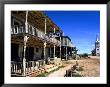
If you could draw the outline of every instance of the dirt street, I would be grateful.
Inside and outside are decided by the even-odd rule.
[[[100,58],[95,58],[97,57],[93,58],[94,57],[86,59],[83,58],[79,60],[77,60],[80,67],[81,65],[83,67],[83,71],[79,71],[79,73],[85,77],[99,77],[100,75]],[[63,61],[63,65],[66,67],[59,69],[59,70],[52,73],[47,76],[49,77],[64,77],[64,76],[66,72],[66,70],[70,69],[72,66],[73,65],[76,63],[76,60],[70,60],[66,61]]]

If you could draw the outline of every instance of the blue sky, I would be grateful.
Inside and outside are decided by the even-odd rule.
[[[78,53],[91,53],[91,51],[94,47],[94,44],[96,39],[96,35],[98,35],[99,38],[100,36],[100,11],[46,11],[45,13],[55,22],[64,33],[64,35],[69,36],[71,39],[73,43],[77,48],[79,50]]]

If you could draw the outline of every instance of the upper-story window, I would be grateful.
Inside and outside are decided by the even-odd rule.
[[[12,16],[11,19],[11,25],[14,26],[22,26],[23,24],[21,21]]]

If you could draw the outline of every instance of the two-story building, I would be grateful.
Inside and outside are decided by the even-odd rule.
[[[70,51],[72,47],[73,46],[69,37],[67,36],[62,36],[62,31],[47,15],[42,11],[11,11],[11,73],[14,74],[22,74],[25,76],[27,71],[38,69],[38,68],[43,66],[47,63],[49,58],[56,59],[54,58],[61,59],[63,53],[64,56],[66,53],[66,58],[67,60],[67,55],[71,55],[71,51]],[[59,33],[60,35],[60,36],[58,35]],[[63,49],[65,50],[60,50]],[[65,47],[67,48],[64,48]]]

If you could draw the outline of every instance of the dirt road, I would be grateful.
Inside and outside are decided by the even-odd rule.
[[[96,77],[100,76],[100,59],[98,58],[91,58],[87,59],[83,59],[77,60],[79,64],[79,65],[83,67],[83,71],[79,71],[79,73],[85,77]],[[63,65],[66,67],[59,69],[59,70],[52,73],[47,76],[49,77],[64,77],[64,76],[66,72],[66,70],[70,69],[72,66],[73,65],[75,64],[76,60],[68,60],[70,61],[65,62],[67,61],[63,61]]]

